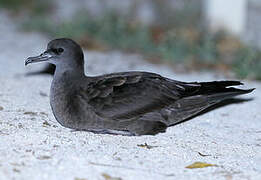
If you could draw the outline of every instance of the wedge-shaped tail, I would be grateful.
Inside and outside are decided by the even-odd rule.
[[[171,114],[172,121],[170,121],[168,125],[173,125],[181,122],[196,115],[201,112],[207,108],[220,102],[224,100],[232,98],[236,96],[249,93],[253,91],[255,89],[238,89],[230,86],[242,85],[244,83],[242,83],[238,81],[215,81],[213,82],[194,83],[194,85],[199,85],[200,87],[189,94],[185,97],[178,100],[172,105],[167,109],[172,111],[172,116]]]

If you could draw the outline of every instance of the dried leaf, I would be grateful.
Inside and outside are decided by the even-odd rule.
[[[144,144],[139,144],[136,146],[140,147],[150,149],[158,147],[159,146],[153,146],[149,145],[146,143]]]
[[[105,180],[122,180],[122,178],[118,177],[112,177],[109,175],[105,173],[103,173],[102,176],[103,176]]]
[[[191,169],[198,168],[202,168],[209,167],[218,166],[214,164],[212,164],[201,162],[196,162],[188,166],[185,167]]]
[[[1,105],[0,107],[0,111],[2,111],[4,109]]]
[[[74,178],[74,180],[88,180],[85,178],[76,178],[78,177]]]
[[[49,124],[46,120],[43,122],[43,126],[46,127],[47,126],[51,126],[51,124]]]
[[[34,116],[38,114],[35,112],[27,111],[29,112],[24,112],[25,115],[34,115]]]

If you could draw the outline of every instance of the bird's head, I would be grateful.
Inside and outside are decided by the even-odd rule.
[[[83,52],[80,46],[74,41],[70,39],[64,38],[60,38],[62,39],[55,39],[48,43],[47,50],[38,56],[26,58],[25,65],[27,65],[31,63],[40,62],[44,61],[55,65],[58,67],[64,65],[70,67],[81,67],[82,69],[84,62],[84,57]]]

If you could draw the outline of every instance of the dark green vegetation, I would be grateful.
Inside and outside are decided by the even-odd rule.
[[[239,78],[248,78],[261,80],[261,53],[253,48],[243,44],[238,40],[222,32],[211,34],[201,28],[196,26],[192,27],[184,26],[179,27],[173,26],[162,28],[157,26],[153,27],[145,26],[136,22],[127,21],[121,16],[111,13],[99,18],[92,18],[83,12],[76,15],[73,21],[66,21],[59,24],[52,24],[48,21],[40,21],[38,20],[27,22],[25,26],[28,30],[38,30],[46,33],[53,37],[69,37],[80,40],[84,45],[84,41],[94,41],[107,46],[114,48],[138,52],[145,55],[148,59],[152,57],[174,63],[183,64],[187,69],[194,70],[211,69],[220,70],[224,72],[232,70]]]
[[[223,32],[218,32],[214,34],[209,33],[199,22],[200,15],[188,6],[182,11],[178,11],[170,17],[167,17],[172,20],[164,24],[159,24],[152,26],[147,26],[130,18],[130,16],[124,16],[109,12],[98,18],[90,15],[86,11],[78,12],[72,20],[63,21],[59,23],[50,21],[48,16],[43,15],[46,10],[50,9],[50,4],[46,3],[40,14],[34,13],[39,11],[33,11],[34,15],[29,18],[23,24],[24,30],[35,30],[43,32],[52,37],[69,37],[81,42],[85,47],[89,47],[95,44],[95,48],[105,47],[121,49],[127,51],[132,51],[144,54],[147,59],[162,60],[170,62],[174,64],[182,64],[186,69],[193,70],[200,70],[204,69],[215,70],[220,70],[225,73],[231,71],[235,73],[240,78],[245,78],[261,80],[261,52],[254,48],[244,44],[237,39]],[[21,0],[24,2],[35,4],[33,0]],[[0,0],[0,4],[3,2],[8,5],[7,0]],[[19,1],[10,0],[15,4]],[[164,15],[164,11],[160,13]]]
[[[53,5],[51,2],[51,0],[0,0],[0,8],[6,8],[13,11],[14,13],[18,13],[22,11],[26,11],[31,15],[43,15],[48,11],[52,9]]]

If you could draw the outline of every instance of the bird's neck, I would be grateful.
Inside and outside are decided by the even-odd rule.
[[[55,72],[54,75],[54,79],[62,79],[66,78],[65,79],[69,78],[72,79],[77,78],[81,78],[85,76],[84,71],[84,67],[74,66],[65,66],[67,67],[60,66],[56,66]]]
[[[79,86],[80,83],[77,82],[80,82],[86,78],[84,73],[84,69],[82,68],[72,68],[68,67],[66,68],[58,66],[57,66],[55,71],[54,76],[52,83],[51,91],[54,91],[50,93],[53,93],[63,91],[65,91],[71,87],[74,87]]]

